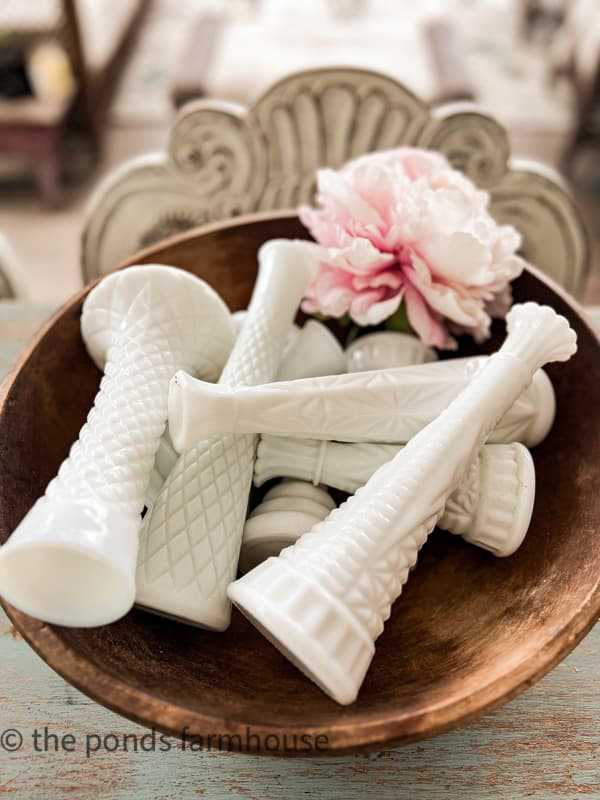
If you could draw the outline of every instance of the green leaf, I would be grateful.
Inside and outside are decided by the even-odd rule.
[[[343,327],[348,327],[351,323],[351,319],[348,313],[344,314],[342,317],[336,318],[318,311],[312,313],[311,316],[316,319],[320,321],[325,322],[330,320],[335,319],[338,324]]]
[[[414,333],[407,316],[406,307],[403,300],[396,312],[385,321],[384,326],[386,330],[407,333]]]

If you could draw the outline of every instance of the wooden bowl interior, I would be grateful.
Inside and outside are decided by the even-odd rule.
[[[209,633],[135,609],[117,624],[89,630],[46,626],[8,607],[15,624],[53,667],[101,702],[137,720],[177,734],[186,723],[195,732],[244,730],[325,732],[331,751],[421,738],[454,726],[515,695],[565,655],[597,618],[599,604],[600,540],[597,534],[600,500],[597,488],[597,461],[600,450],[600,356],[597,340],[568,301],[536,274],[526,273],[515,283],[515,299],[548,303],[567,316],[579,336],[579,353],[567,364],[548,368],[558,398],[558,414],[552,434],[534,452],[538,489],[531,528],[523,546],[512,558],[498,559],[444,532],[435,532],[422,550],[419,562],[377,644],[377,652],[357,702],[342,709],[305,678],[237,612],[227,633]],[[5,540],[56,472],[85,420],[101,376],[87,356],[78,331],[83,292],[58,314],[6,385],[0,420],[0,540]],[[137,261],[167,263],[187,269],[207,280],[234,310],[246,307],[256,274],[256,251],[262,242],[276,236],[307,236],[293,216],[215,226],[207,232],[188,234],[145,251]],[[503,325],[498,323],[484,351],[494,351],[502,339]],[[475,351],[463,342],[462,352]]]

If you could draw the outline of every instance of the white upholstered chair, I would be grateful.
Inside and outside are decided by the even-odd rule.
[[[82,240],[82,269],[86,282],[110,269],[131,253],[158,240],[191,227],[253,211],[289,208],[313,198],[316,168],[325,165],[335,167],[360,154],[401,145],[419,146],[443,152],[453,164],[490,193],[492,213],[498,221],[514,224],[523,236],[523,255],[577,296],[582,291],[588,268],[587,240],[581,218],[566,188],[549,168],[510,158],[507,132],[493,118],[471,105],[462,104],[430,109],[401,84],[384,75],[357,69],[321,69],[294,74],[277,83],[250,108],[210,100],[193,102],[183,107],[175,121],[166,152],[148,155],[124,164],[101,185],[90,203]]]

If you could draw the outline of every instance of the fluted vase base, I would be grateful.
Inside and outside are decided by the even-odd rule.
[[[345,705],[355,700],[374,653],[374,645],[368,633],[342,603],[309,576],[301,574],[280,558],[270,558],[246,575],[229,586],[229,597],[239,610],[297,667],[338,703]]]

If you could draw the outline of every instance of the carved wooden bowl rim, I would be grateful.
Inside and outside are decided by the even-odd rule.
[[[366,712],[359,723],[345,720],[345,709],[340,708],[338,721],[324,730],[306,721],[301,731],[314,735],[324,732],[328,737],[328,749],[320,755],[369,750],[428,738],[460,726],[496,708],[520,694],[548,672],[576,646],[600,616],[600,564],[597,576],[584,600],[534,655],[516,663],[513,668],[491,682],[474,687],[471,693],[457,701],[432,703],[429,709],[409,709],[403,715],[392,709],[390,713],[373,716]],[[15,627],[46,663],[73,685],[101,704],[139,723],[176,736],[186,727],[199,735],[220,730],[224,733],[243,732],[249,723],[227,717],[219,717],[166,701],[119,678],[60,637],[61,629],[30,617],[2,601],[3,606]],[[279,221],[298,224],[293,211],[283,210],[253,214],[203,226],[172,237],[135,254],[116,268],[120,269],[136,263],[150,263],[156,260],[155,254],[205,236],[232,228],[241,229],[268,221]],[[0,389],[0,438],[12,392],[19,375],[45,337],[65,315],[75,313],[95,281],[76,294],[52,316],[22,353]],[[528,271],[551,293],[577,326],[580,338],[587,349],[595,348],[600,361],[600,339],[592,329],[576,302],[556,284],[534,268]],[[298,725],[275,724],[252,724],[252,732],[261,737],[299,732]],[[9,531],[0,531],[0,538],[5,539]],[[0,509],[8,500],[0,497]],[[283,754],[274,750],[270,755]]]

